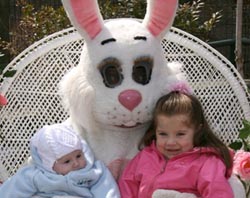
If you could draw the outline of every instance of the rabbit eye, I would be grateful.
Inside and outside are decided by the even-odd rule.
[[[146,57],[141,57],[136,59],[134,63],[132,77],[136,82],[143,85],[148,84],[151,78],[152,69],[153,65],[153,59],[149,57],[145,56]]]
[[[101,62],[99,66],[99,70],[102,76],[104,84],[108,87],[111,88],[113,88],[121,84],[121,83],[123,79],[122,71],[120,66],[120,62],[117,59],[113,58],[106,58]]]

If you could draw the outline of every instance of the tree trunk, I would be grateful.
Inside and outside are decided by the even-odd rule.
[[[236,17],[236,36],[235,53],[235,60],[238,72],[240,73],[243,78],[244,78],[243,65],[242,47],[242,14],[243,0],[237,0]]]

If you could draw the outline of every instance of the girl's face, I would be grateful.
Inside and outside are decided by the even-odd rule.
[[[86,165],[86,163],[83,152],[80,150],[76,150],[72,152],[66,155],[65,155],[57,160],[56,161],[54,164],[53,169],[56,173],[63,175],[65,175],[71,171],[78,170],[85,167]]]
[[[189,116],[182,114],[184,115],[172,115],[174,116],[158,115],[157,117],[156,138],[156,146],[160,153],[164,155],[167,159],[169,159],[177,155],[190,150],[193,148],[193,140],[195,132],[195,128],[194,127],[187,124],[189,120]]]

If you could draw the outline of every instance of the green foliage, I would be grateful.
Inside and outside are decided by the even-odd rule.
[[[243,128],[239,131],[238,140],[237,140],[229,145],[229,147],[230,147],[235,150],[243,149],[245,151],[250,151],[250,121],[244,120],[243,121]]]
[[[35,10],[34,5],[28,3],[24,0],[20,0],[17,5],[21,10],[21,18],[18,24],[14,27],[10,33],[12,38],[10,42],[7,42],[0,39],[0,47],[4,50],[8,50],[11,56],[15,56],[32,44],[37,41],[50,34],[61,30],[65,28],[70,27],[70,23],[64,11],[63,7],[56,9],[50,6],[42,6],[39,10]]]
[[[190,33],[195,36],[205,41],[209,41],[210,34],[215,26],[219,23],[222,16],[220,11],[214,11],[208,19],[203,21],[201,18],[201,14],[205,6],[205,0],[196,0],[185,3],[180,3],[175,20],[173,26],[183,30]],[[137,18],[141,19],[144,18],[146,10],[146,0],[119,0],[113,1],[107,0],[99,1],[100,8],[102,15],[104,19],[125,17],[130,18]]]
[[[146,10],[146,0],[99,0],[99,2],[100,10],[104,19],[119,18],[136,18],[141,19],[144,17]]]
[[[211,13],[211,17],[207,20],[203,21],[201,19],[201,13],[202,11],[205,7],[205,1],[200,0],[196,0],[191,3],[190,2],[186,3],[180,4],[179,8],[177,12],[177,15],[174,22],[174,26],[185,31],[190,33],[195,36],[205,41],[209,41],[209,37],[211,32],[216,25],[220,20],[222,16],[221,11],[217,11],[213,13]]]
[[[71,26],[62,6],[56,9],[50,6],[43,6],[37,11],[34,6],[25,0],[19,0],[18,6],[21,10],[21,18],[18,24],[14,27],[10,33],[11,35],[11,41],[7,42],[0,39],[0,47],[3,53],[8,52],[13,58],[30,45],[48,35]],[[174,23],[174,26],[179,28],[201,38],[202,40],[209,41],[209,34],[219,21],[221,16],[219,12],[212,13],[211,18],[205,21],[201,21],[200,14],[205,5],[202,0],[193,0],[192,3],[186,3],[180,4]],[[139,18],[143,19],[146,11],[146,0],[99,0],[100,10],[104,19],[126,17]]]
[[[0,52],[0,57],[4,54],[10,54],[11,57],[15,57],[21,52],[29,46],[35,42],[53,33],[69,27],[71,26],[70,23],[62,6],[56,9],[51,6],[43,6],[38,10],[35,9],[34,5],[29,3],[25,0],[18,0],[17,7],[21,9],[21,17],[19,23],[14,26],[10,33],[11,37],[11,41],[9,42],[5,41],[0,38],[0,48],[2,52]],[[4,77],[11,77],[15,74],[16,70],[10,70],[3,74],[3,67],[1,64],[0,71],[0,83],[2,82]]]

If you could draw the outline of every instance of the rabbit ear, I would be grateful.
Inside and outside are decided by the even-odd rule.
[[[175,14],[178,7],[178,0],[147,0],[147,11],[145,17],[143,21],[144,26],[156,37],[158,37],[161,39],[163,38],[165,34],[170,28],[174,20]]]
[[[103,28],[103,24],[104,25],[102,16],[101,16],[97,1],[98,0],[62,0],[63,5],[66,12],[72,24],[85,39],[88,38],[92,40],[94,39]]]

